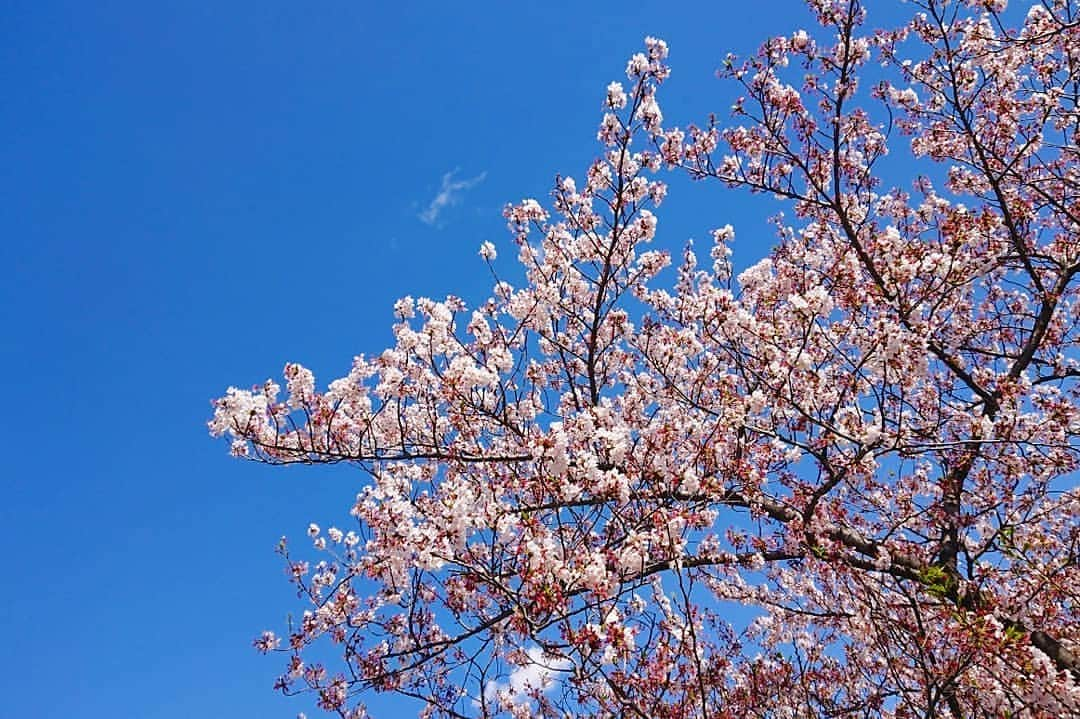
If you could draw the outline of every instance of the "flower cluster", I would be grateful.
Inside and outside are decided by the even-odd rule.
[[[285,366],[285,399],[273,381],[248,391],[231,388],[216,402],[210,432],[231,437],[234,454],[273,463],[353,463],[372,477],[350,508],[357,529],[307,528],[316,561],[295,560],[282,542],[290,577],[310,604],[281,639],[266,631],[254,646],[289,655],[281,690],[311,690],[326,711],[362,717],[357,690],[392,691],[424,699],[424,716],[760,716],[977,716],[1052,718],[1080,715],[1080,489],[1076,487],[1080,336],[1076,70],[1080,55],[1070,0],[1037,4],[1015,31],[1006,31],[998,2],[928,2],[904,28],[867,34],[860,2],[808,1],[820,28],[772,38],[745,62],[729,57],[721,74],[738,88],[734,126],[665,128],[657,91],[668,76],[666,44],[651,37],[605,94],[599,156],[579,177],[558,177],[549,203],[527,198],[504,211],[521,269],[519,287],[498,279],[491,298],[470,310],[460,298],[404,298],[395,305],[394,346],[374,358],[356,357],[349,373],[320,392],[309,369]],[[796,225],[778,223],[779,243],[769,255],[734,272],[732,227],[714,219],[704,267],[689,244],[673,274],[657,214],[668,188],[656,175],[664,167],[790,202]],[[891,149],[928,168],[908,187],[894,186],[882,160]],[[312,660],[322,639],[344,650],[337,674]],[[731,602],[752,608],[752,621],[733,622]],[[495,271],[496,245],[485,241],[479,255]],[[871,58],[885,79],[863,88]],[[888,136],[885,117],[893,119],[902,142]]]

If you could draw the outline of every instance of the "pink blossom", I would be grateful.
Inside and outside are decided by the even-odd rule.
[[[668,75],[666,44],[651,37],[627,65],[628,86],[609,84],[597,149],[579,178],[558,177],[548,206],[529,198],[504,209],[519,264],[513,284],[497,279],[487,300],[404,298],[395,305],[394,344],[380,354],[358,358],[323,392],[300,364],[285,365],[287,400],[275,382],[227,391],[213,406],[210,433],[227,438],[235,455],[268,463],[347,464],[365,470],[348,531],[308,526],[317,560],[294,559],[284,540],[278,547],[303,605],[281,639],[266,631],[254,646],[289,655],[278,689],[310,692],[321,709],[339,716],[363,717],[362,692],[396,692],[422,700],[424,716],[745,716],[1018,717],[1048,719],[1080,715],[1079,529],[1080,234],[1078,230],[1075,69],[1080,47],[1071,0],[1036,5],[1015,28],[1000,2],[924,3],[903,27],[867,32],[860,3],[808,0],[821,43],[804,31],[768,39],[745,61],[729,56],[720,72],[735,96],[732,118],[665,130],[657,92]],[[718,193],[706,266],[689,242],[672,270],[657,212],[668,191],[660,168],[711,183]],[[740,190],[779,198],[786,214],[774,218],[776,246],[762,257],[755,242],[737,243],[723,215]],[[742,621],[731,604],[749,606],[756,618]],[[495,245],[485,241],[479,254],[494,261]]]

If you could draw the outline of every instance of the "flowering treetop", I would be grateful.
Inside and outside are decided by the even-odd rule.
[[[725,61],[721,74],[740,86],[733,126],[667,127],[656,94],[668,74],[666,44],[651,37],[626,66],[627,81],[608,85],[598,137],[603,152],[579,178],[558,178],[549,207],[529,198],[505,210],[524,275],[519,287],[500,280],[488,301],[470,310],[460,298],[399,300],[394,346],[375,358],[357,357],[349,374],[319,391],[309,369],[287,364],[285,399],[275,381],[217,399],[211,432],[232,437],[233,454],[272,463],[352,463],[371,475],[352,508],[357,527],[309,531],[321,559],[313,565],[280,548],[309,607],[284,638],[266,632],[256,645],[289,656],[280,689],[315,691],[323,708],[346,717],[365,716],[360,692],[393,691],[422,700],[424,716],[853,717],[1080,717],[1080,490],[1076,487],[1078,275],[1080,268],[1080,12],[1071,0],[1035,3],[1017,28],[1006,25],[1004,2],[924,0],[903,28],[867,33],[858,0],[808,0],[820,28],[769,39],[752,59]],[[666,187],[657,175],[672,170],[781,197],[797,219],[768,257],[732,278],[729,225],[716,229],[704,264],[689,248],[681,257],[673,286],[657,277],[672,261],[651,245]],[[925,167],[902,187],[889,184],[881,168],[890,149]],[[337,667],[310,660],[309,647],[325,639],[340,650]],[[732,602],[755,609],[752,622],[731,622]],[[491,263],[498,248],[485,242],[480,256]]]

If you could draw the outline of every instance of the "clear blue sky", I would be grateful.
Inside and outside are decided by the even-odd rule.
[[[749,52],[767,32],[788,32],[809,22],[795,0],[696,3],[668,11],[653,3],[177,2],[6,0],[0,19],[0,60],[5,88],[0,107],[0,360],[8,409],[0,420],[4,500],[0,505],[0,639],[0,715],[52,719],[294,716],[309,703],[281,698],[270,689],[282,662],[257,656],[249,642],[263,628],[280,629],[297,604],[272,548],[281,534],[300,536],[309,521],[346,526],[347,508],[363,477],[345,468],[269,468],[228,459],[226,445],[207,438],[208,402],[230,384],[245,386],[276,376],[287,359],[308,363],[323,383],[345,372],[354,353],[378,353],[388,341],[392,301],[403,294],[484,298],[489,279],[475,252],[488,239],[510,256],[501,207],[525,196],[545,197],[554,173],[580,174],[598,150],[594,138],[604,91],[648,33],[668,39],[675,73],[661,98],[669,122],[703,122],[710,110],[725,116],[734,90],[712,78],[726,51]],[[661,217],[662,243],[674,248],[727,222],[736,224],[739,265],[758,260],[772,240],[764,215],[780,207],[710,185],[673,193]],[[425,223],[422,217],[449,172],[453,181],[480,180]]]

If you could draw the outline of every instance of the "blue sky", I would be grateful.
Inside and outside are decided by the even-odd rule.
[[[388,343],[392,301],[403,294],[484,299],[490,279],[475,252],[484,239],[509,247],[500,208],[525,196],[545,197],[554,173],[579,175],[598,150],[593,140],[604,90],[649,33],[671,44],[674,75],[661,97],[668,123],[703,122],[710,111],[725,116],[734,91],[712,77],[726,52],[750,52],[764,35],[809,25],[794,0],[702,4],[676,12],[646,3],[174,2],[7,0],[0,25],[0,63],[7,87],[0,109],[0,306],[3,382],[10,407],[0,420],[5,455],[0,525],[6,567],[0,574],[0,673],[6,717],[81,717],[293,716],[309,704],[276,696],[270,688],[282,662],[257,656],[249,641],[299,607],[272,551],[280,535],[301,536],[309,521],[343,525],[362,476],[345,468],[269,468],[228,459],[226,445],[206,436],[209,402],[230,384],[248,386],[279,374],[284,361],[304,361],[324,383],[345,372],[354,353],[376,353]],[[660,217],[661,243],[673,248],[728,222],[737,226],[737,263],[750,264],[767,251],[773,233],[764,220],[778,205],[701,185],[674,191]]]

